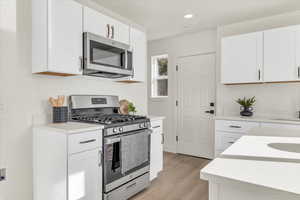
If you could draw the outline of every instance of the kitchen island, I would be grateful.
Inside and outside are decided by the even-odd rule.
[[[217,158],[201,170],[200,175],[202,179],[209,181],[209,199],[212,200],[272,200],[300,200],[300,152],[300,138],[294,137],[277,137],[255,136],[244,136],[230,147]]]

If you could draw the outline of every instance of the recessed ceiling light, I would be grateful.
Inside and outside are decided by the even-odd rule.
[[[189,19],[193,18],[193,14],[188,14],[184,15],[184,18]]]

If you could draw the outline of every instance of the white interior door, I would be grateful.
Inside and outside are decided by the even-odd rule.
[[[178,136],[177,151],[179,153],[200,157],[213,158],[213,114],[207,113],[205,112],[214,109],[210,104],[215,102],[215,54],[206,54],[180,58],[178,62],[178,123],[177,132]]]

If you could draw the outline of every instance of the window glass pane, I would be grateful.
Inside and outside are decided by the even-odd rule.
[[[168,96],[168,81],[167,79],[163,79],[161,80],[157,80],[157,96]]]
[[[158,73],[159,76],[167,76],[168,74],[168,59],[167,57],[165,58],[159,58],[157,59]]]

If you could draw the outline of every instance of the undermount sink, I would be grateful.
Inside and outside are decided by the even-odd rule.
[[[268,144],[268,146],[274,149],[276,149],[282,151],[297,153],[300,153],[300,144],[294,143],[272,143]]]

